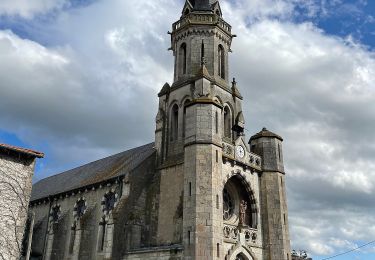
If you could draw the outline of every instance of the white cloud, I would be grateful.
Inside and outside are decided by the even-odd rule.
[[[303,5],[313,17],[324,8],[313,1],[239,1],[233,4],[222,0],[224,16],[233,26],[233,32],[239,36],[234,40],[230,57],[231,70],[236,77],[244,99],[244,108],[249,136],[265,126],[285,137],[284,145],[293,247],[306,250],[317,255],[327,255],[352,246],[355,240],[371,240],[375,234],[375,224],[373,204],[375,181],[375,133],[375,55],[349,37],[345,39],[328,35],[312,23],[293,24],[296,6]],[[54,22],[34,27],[44,29],[31,32],[46,42],[55,43],[47,46],[19,37],[10,31],[0,31],[0,127],[14,133],[27,142],[36,144],[45,141],[52,145],[51,153],[54,170],[102,156],[152,140],[157,99],[156,94],[165,81],[172,81],[173,55],[167,51],[170,43],[167,31],[180,14],[182,4],[165,0],[153,1],[138,1],[109,0],[99,1],[78,10],[67,10],[59,14]]]
[[[34,17],[36,15],[40,14],[44,14],[52,10],[62,8],[63,6],[68,4],[68,0],[2,0],[0,3],[0,15],[18,16],[29,19]]]
[[[64,45],[53,47],[46,47],[34,41],[22,39],[10,31],[0,31],[0,73],[1,85],[0,120],[2,129],[14,133],[27,142],[33,144],[43,136],[43,143],[47,142],[53,147],[49,155],[54,163],[53,169],[45,169],[50,173],[85,161],[148,142],[153,141],[154,119],[156,114],[157,92],[165,82],[171,78],[172,66],[166,66],[165,57],[170,57],[167,51],[168,42],[160,36],[160,31],[150,35],[149,31],[160,22],[163,13],[147,23],[149,27],[140,26],[142,16],[149,17],[152,10],[147,9],[143,3],[134,5],[120,1],[113,1],[109,7],[102,1],[74,13],[66,12],[62,13],[56,24],[45,25],[44,35],[57,35],[67,41]],[[128,10],[129,16],[125,27],[123,23],[124,10]],[[95,21],[85,22],[88,17],[99,17]],[[133,7],[140,10],[136,16]],[[165,34],[165,28],[159,27]],[[76,41],[78,34],[81,40]],[[109,22],[108,17],[114,18]],[[92,27],[97,28],[93,33]]]
[[[329,255],[341,250],[338,244],[333,242],[339,240],[352,242],[356,239],[363,241],[372,240],[373,234],[367,229],[374,221],[373,214],[372,199],[375,194],[375,166],[374,159],[375,127],[375,58],[374,53],[350,38],[341,38],[328,35],[311,23],[295,24],[289,21],[261,20],[248,27],[243,26],[243,17],[233,19],[234,31],[238,36],[234,42],[231,69],[235,74],[240,90],[248,102],[245,109],[249,132],[253,133],[265,126],[284,136],[284,159],[286,164],[292,241],[295,248],[307,250],[315,255]],[[235,14],[237,10],[231,9],[229,13]],[[369,216],[365,220],[362,216]],[[353,219],[360,219],[354,223]]]

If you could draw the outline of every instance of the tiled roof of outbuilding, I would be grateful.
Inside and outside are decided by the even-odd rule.
[[[31,197],[31,201],[33,201],[45,198],[49,196],[55,195],[87,186],[102,182],[119,176],[123,176],[134,169],[155,152],[154,143],[145,145],[92,162],[74,169],[43,179],[33,185],[33,188]]]
[[[42,158],[44,157],[44,153],[39,152],[34,150],[18,147],[6,144],[1,144],[0,142],[0,150],[5,150],[19,153],[27,155],[35,158]]]

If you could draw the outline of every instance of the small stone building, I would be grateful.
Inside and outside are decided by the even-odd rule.
[[[5,144],[0,144],[0,231],[0,259],[12,260],[16,260],[20,259],[21,255],[27,256],[28,243],[24,243],[24,232],[27,219],[28,207],[31,193],[32,183],[32,179],[36,162],[36,158],[43,158],[44,154],[39,152]]]
[[[42,180],[34,185],[30,210],[35,213],[32,248],[33,259],[166,259],[196,259],[291,260],[282,147],[283,139],[265,128],[247,140],[244,133],[245,120],[242,110],[243,97],[235,80],[230,83],[228,62],[233,36],[231,27],[223,18],[219,2],[206,0],[186,0],[180,19],[172,25],[171,38],[171,49],[175,60],[173,84],[165,83],[158,95],[159,105],[156,115],[155,142],[102,159],[63,173]]]

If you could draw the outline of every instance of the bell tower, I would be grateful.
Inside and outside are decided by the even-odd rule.
[[[268,188],[275,181],[273,175],[262,175],[262,160],[269,164],[268,153],[258,150],[251,151],[244,134],[245,121],[242,109],[243,98],[240,93],[235,78],[230,82],[229,75],[228,57],[231,52],[231,45],[233,37],[231,26],[223,19],[219,0],[186,0],[179,20],[172,25],[170,49],[174,58],[174,79],[172,84],[166,83],[159,93],[159,107],[156,119],[155,144],[157,152],[157,167],[160,172],[160,195],[157,244],[181,244],[183,249],[183,259],[189,260],[197,259],[202,260],[211,259],[286,260],[289,242],[286,220],[283,227],[274,234],[274,228],[263,228],[263,224],[274,225],[274,215],[270,210],[277,206],[277,195],[273,194],[273,204],[267,202]],[[278,216],[286,217],[286,201],[284,206],[285,193],[280,192],[283,207]],[[269,176],[273,180],[262,180],[263,176]],[[284,236],[276,242],[280,234]]]
[[[186,104],[199,96],[210,95],[214,85],[219,88],[230,97],[235,97],[242,98],[234,84],[230,85],[229,80],[228,55],[231,51],[231,44],[234,36],[231,32],[231,26],[222,18],[222,14],[219,2],[214,0],[187,0],[184,5],[180,19],[172,25],[171,40],[171,46],[169,50],[173,51],[174,61],[174,81],[172,85],[166,83],[161,90],[159,94],[159,111],[156,120],[156,147],[158,151],[158,162],[161,163],[173,159],[182,159],[186,125]],[[196,84],[197,80],[203,80],[204,78],[208,84]]]
[[[219,2],[214,2],[207,0],[198,0],[194,1],[186,1],[180,20],[173,24],[173,28],[171,40],[172,48],[175,59],[175,69],[174,82],[182,82],[195,77],[200,71],[202,63],[205,64],[208,74],[223,86],[228,87],[229,80],[228,73],[228,52],[230,52],[230,48],[233,36],[231,33],[231,27],[223,20]]]

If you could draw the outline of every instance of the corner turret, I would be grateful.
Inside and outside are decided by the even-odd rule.
[[[251,152],[259,155],[262,157],[263,167],[263,171],[275,172],[279,172],[284,174],[283,155],[282,150],[282,144],[283,138],[280,136],[264,128],[259,132],[251,137],[249,143]]]
[[[285,260],[289,260],[291,256],[288,221],[288,215],[285,184],[285,176],[282,151],[282,137],[264,128],[260,132],[251,137],[249,142],[251,151],[256,154],[262,157],[262,172],[260,178],[260,198],[262,222],[264,253],[264,259]]]

